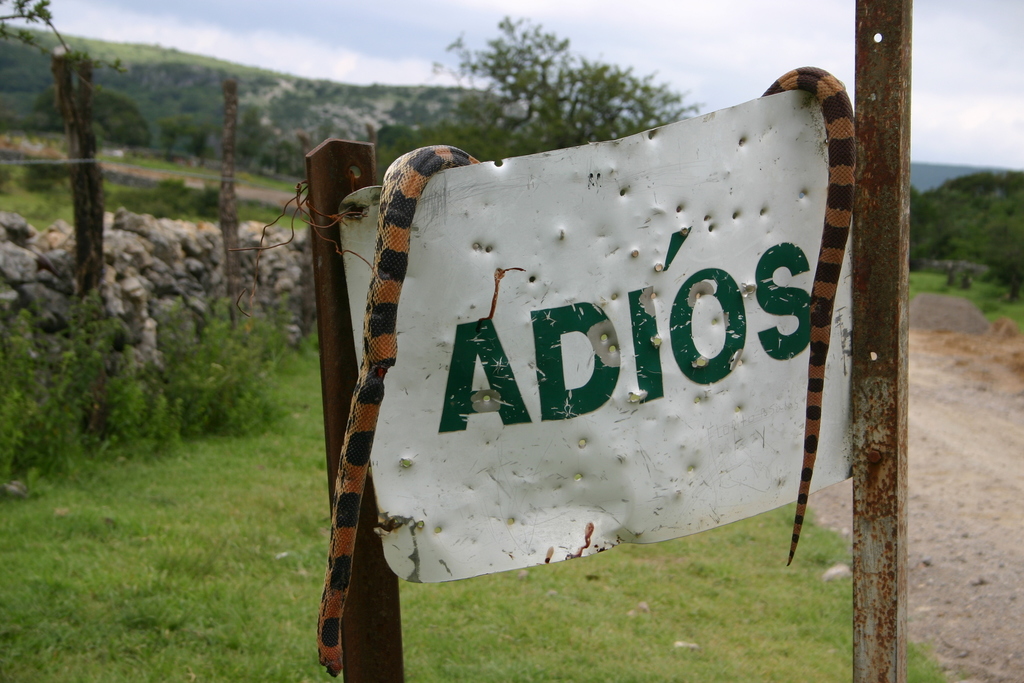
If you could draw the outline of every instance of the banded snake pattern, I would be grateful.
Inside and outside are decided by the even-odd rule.
[[[399,299],[408,264],[411,225],[419,197],[430,178],[443,169],[478,163],[473,157],[455,147],[438,146],[419,149],[399,158],[389,168],[383,181],[377,239],[364,321],[363,360],[353,395],[336,482],[328,563],[318,621],[319,660],[330,675],[337,676],[342,669],[341,619],[351,576],[356,530],[362,494],[388,369],[395,365],[397,352],[396,319]],[[803,461],[788,564],[794,557],[806,511],[821,425],[821,406],[835,297],[852,217],[855,146],[852,106],[842,84],[824,70],[807,67],[789,72],[773,83],[763,96],[799,89],[814,94],[822,109],[828,134],[829,179],[822,241],[811,293],[810,313],[811,331]]]

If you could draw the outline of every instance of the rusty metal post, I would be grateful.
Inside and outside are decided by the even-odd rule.
[[[328,477],[329,501],[333,500],[333,491],[352,394],[358,371],[343,261],[335,246],[341,244],[340,231],[329,216],[337,213],[341,200],[351,192],[374,183],[376,170],[373,145],[328,139],[306,155],[306,168],[309,185],[309,206],[316,229],[310,234],[320,351]],[[381,541],[373,531],[377,516],[372,478],[368,476],[362,503],[351,582],[342,627],[344,654],[344,680],[350,683],[399,683],[404,680],[399,597],[397,579],[385,563]]]
[[[852,398],[854,451],[854,683],[904,683],[906,679],[907,555],[906,543],[908,364],[908,289],[911,0],[858,0],[856,7],[856,122],[858,159],[853,236],[854,309]]]

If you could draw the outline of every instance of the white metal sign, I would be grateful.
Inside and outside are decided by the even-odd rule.
[[[383,540],[388,563],[398,575],[413,581],[444,581],[588,555],[624,542],[655,542],[705,530],[793,502],[798,488],[808,359],[807,303],[821,236],[827,180],[824,126],[817,104],[804,93],[784,93],[616,141],[444,171],[426,186],[413,223],[409,267],[398,313],[399,363],[390,371],[372,458],[379,510],[392,530]],[[824,420],[814,480],[815,490],[849,477],[849,264],[838,295],[824,400]],[[358,349],[370,270],[356,257],[345,256]],[[369,258],[374,250],[375,218],[345,224],[344,246]],[[498,269],[506,270],[491,314]]]

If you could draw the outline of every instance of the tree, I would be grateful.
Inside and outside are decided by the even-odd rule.
[[[990,225],[988,232],[989,241],[987,255],[987,261],[991,268],[992,276],[999,282],[1009,288],[1008,301],[1015,302],[1020,300],[1022,283],[1024,285],[1024,216],[1013,222],[1002,220]]]
[[[93,95],[93,124],[96,135],[103,143],[142,147],[148,146],[151,138],[149,126],[139,110],[135,100],[125,94],[105,88],[95,88]],[[41,131],[54,131],[63,130],[63,121],[53,105],[55,94],[52,85],[38,95],[33,106],[33,110],[28,122],[33,129]]]
[[[200,165],[204,163],[207,153],[211,148],[211,137],[216,133],[216,126],[210,123],[204,122],[194,123],[187,132],[188,142],[188,149],[191,154],[199,159]]]
[[[462,145],[474,155],[495,158],[567,147],[626,136],[676,120],[697,111],[697,105],[683,105],[683,96],[664,85],[655,84],[653,75],[638,77],[629,69],[590,60],[570,52],[570,42],[526,21],[506,18],[499,24],[500,37],[489,41],[487,50],[470,51],[461,38],[447,48],[460,58],[454,75],[471,86],[456,106],[456,121],[425,131],[427,137],[451,136],[449,142]],[[475,87],[482,80],[482,89]]]
[[[136,103],[129,95],[104,88],[96,90],[94,101],[94,120],[98,135],[105,143],[139,147],[149,147],[151,135],[149,128]]]
[[[50,0],[0,0],[0,40],[12,40],[37,49],[46,54],[50,53],[49,49],[39,41],[40,33],[21,27],[14,27],[8,22],[17,21],[29,24],[43,24],[56,38],[65,51],[66,60],[70,63],[89,62],[93,68],[110,67],[118,71],[122,70],[120,59],[110,62],[94,59],[84,52],[71,49],[54,25],[52,14],[49,10]]]
[[[160,130],[159,137],[159,144],[165,155],[166,159],[171,160],[172,151],[181,138],[190,138],[194,127],[192,116],[187,114],[179,114],[159,119],[156,122]]]
[[[52,23],[52,15],[49,10],[49,0],[0,0],[0,40],[14,40],[39,49],[44,52],[48,51],[39,43],[37,34],[24,28],[15,28],[10,26],[9,21],[18,20],[29,24],[40,23],[45,25],[60,39],[60,35]]]
[[[265,142],[273,136],[273,130],[262,122],[263,114],[258,108],[250,106],[243,110],[237,129],[236,154],[239,164],[254,170],[258,165],[258,161],[262,153]]]
[[[8,107],[1,97],[0,99],[0,132],[6,132],[11,126],[16,124],[17,120],[17,116],[15,112]]]
[[[283,138],[277,138],[268,146],[264,146],[264,151],[260,158],[260,163],[263,168],[277,174],[286,175],[301,175],[304,158],[299,147],[298,142]]]

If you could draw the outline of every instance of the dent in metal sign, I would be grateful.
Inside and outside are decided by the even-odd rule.
[[[809,332],[806,308],[822,231],[827,175],[823,121],[810,96],[788,92],[611,142],[443,171],[424,190],[413,225],[409,267],[398,315],[399,355],[389,375],[372,461],[380,512],[386,521],[385,552],[393,571],[411,581],[444,581],[588,555],[624,542],[655,542],[706,530],[794,501],[801,464]],[[837,300],[814,489],[848,478],[850,269],[847,264]],[[344,246],[370,258],[374,248],[376,217],[345,225]],[[346,255],[353,311],[364,311],[369,272],[364,262]],[[488,320],[498,269],[510,269],[501,280],[494,316]],[[780,539],[779,560],[784,557],[788,539]]]

